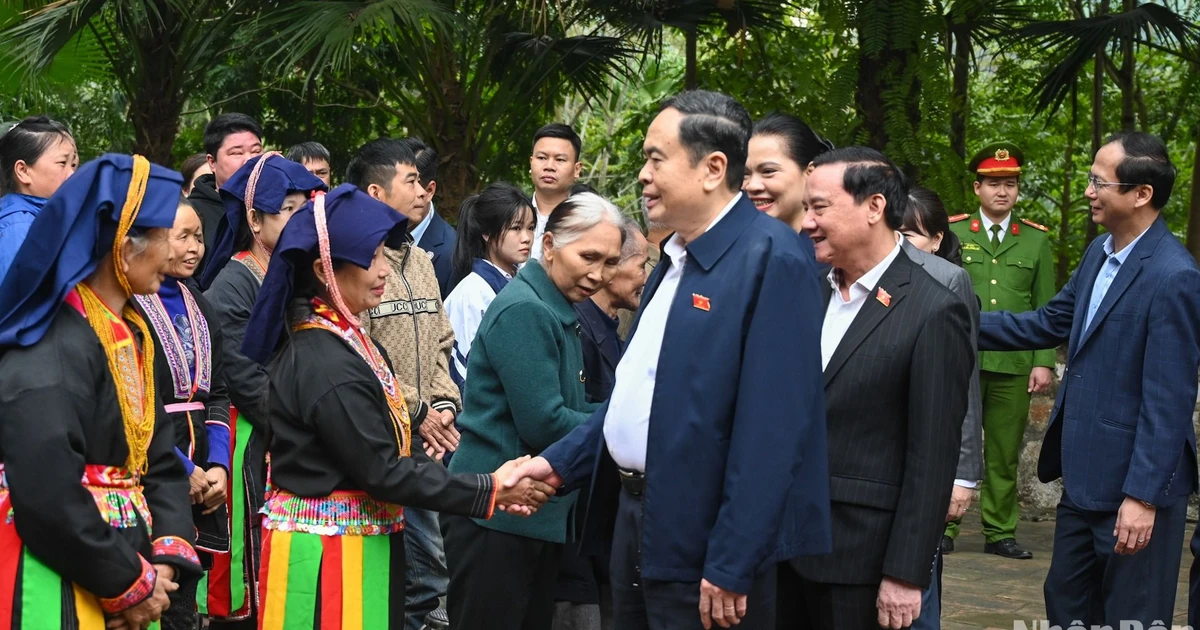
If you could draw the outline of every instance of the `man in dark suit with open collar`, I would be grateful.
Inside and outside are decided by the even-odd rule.
[[[1044,587],[1049,624],[1121,627],[1132,621],[1146,628],[1156,621],[1170,623],[1173,613],[1188,497],[1197,490],[1196,440],[1192,422],[1200,360],[1200,270],[1186,248],[1172,235],[1161,213],[1172,192],[1176,171],[1161,140],[1144,132],[1114,136],[1095,154],[1086,191],[1093,219],[1110,233],[1092,242],[1072,276],[1057,295],[1036,311],[983,313],[978,344],[981,350],[1027,350],[1068,344],[1067,364],[1038,462],[1038,476],[1044,483],[1062,477],[1064,492],[1057,509],[1053,555]]]
[[[443,301],[448,296],[453,254],[457,239],[455,230],[437,212],[433,202],[437,187],[438,153],[418,138],[411,137],[404,140],[416,157],[416,166],[419,173],[420,185],[425,189],[429,201],[426,213],[418,220],[410,219],[410,232],[416,245],[428,255],[433,265]]]
[[[821,155],[814,161],[807,192],[810,210],[802,226],[814,242],[818,261],[833,265],[821,289],[826,307],[821,336],[828,439],[834,551],[825,556],[797,558],[780,568],[779,628],[858,630],[907,627],[919,616],[922,591],[930,585],[932,563],[940,540],[955,474],[974,355],[968,306],[904,254],[899,232],[909,191],[900,169],[876,150],[851,146]]]
[[[667,100],[649,127],[643,149],[647,161],[639,176],[650,219],[676,230],[646,286],[634,331],[618,365],[612,398],[589,420],[513,473],[506,483],[528,475],[570,488],[591,483],[583,543],[612,537],[611,570],[615,628],[623,630],[691,630],[736,625],[741,630],[775,630],[777,563],[801,555],[827,553],[830,548],[829,493],[820,367],[816,344],[820,322],[818,278],[809,239],[761,212],[740,192],[752,123],[746,110],[728,95],[693,90]],[[923,571],[928,582],[932,545]]]

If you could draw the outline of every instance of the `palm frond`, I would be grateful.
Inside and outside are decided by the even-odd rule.
[[[62,0],[47,5],[43,8],[23,15],[18,21],[0,31],[0,40],[7,42],[7,49],[3,56],[3,70],[18,73],[26,77],[33,77],[49,68],[59,52],[84,31],[89,21],[104,8],[105,0]]]
[[[947,9],[945,17],[951,28],[959,27],[967,29],[971,32],[974,39],[1000,39],[1012,33],[1014,28],[1027,24],[1033,17],[1033,8],[1021,0],[955,0]]]
[[[349,67],[357,49],[379,34],[396,29],[422,30],[427,23],[436,24],[450,16],[444,7],[434,0],[302,0],[283,4],[279,9],[268,12],[258,21],[257,29],[263,36],[259,49],[270,52],[267,62],[278,64],[279,69],[289,69],[312,55],[311,72],[327,67],[342,69]]]
[[[491,69],[499,84],[514,87],[517,92],[532,87],[561,82],[566,89],[583,95],[600,97],[608,93],[615,80],[624,76],[628,68],[628,64],[637,52],[620,38],[611,36],[583,35],[567,37],[539,36],[528,33],[509,33],[504,36],[504,45],[494,59]]]
[[[1016,33],[1015,38],[1052,51],[1055,61],[1035,87],[1033,95],[1035,114],[1057,111],[1088,64],[1100,53],[1125,41],[1154,46],[1181,58],[1195,60],[1200,43],[1200,27],[1167,8],[1156,4],[1144,4],[1130,11],[1115,14],[1099,15],[1073,20],[1032,23],[1022,28]]]

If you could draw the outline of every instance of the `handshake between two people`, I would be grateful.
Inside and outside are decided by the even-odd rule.
[[[496,499],[496,509],[514,515],[527,517],[532,515],[556,493],[557,489],[563,485],[563,481],[551,468],[545,458],[526,455],[503,464],[494,474],[497,486]]]

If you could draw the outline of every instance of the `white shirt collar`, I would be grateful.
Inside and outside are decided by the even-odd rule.
[[[662,249],[671,259],[672,265],[679,265],[686,256],[686,247],[681,236],[676,232],[667,242]],[[709,231],[722,219],[730,212],[742,196],[740,190],[728,203],[723,209],[709,224],[705,229],[704,234]]]
[[[499,267],[491,261],[485,258],[486,259],[482,259],[484,262],[493,267],[498,271],[506,278],[510,280],[513,279],[513,276],[503,269]]]
[[[430,208],[424,219],[410,232],[414,243],[418,244],[431,223],[436,210],[430,201]]]
[[[1113,236],[1109,234],[1103,245],[1103,249],[1106,254],[1111,257],[1115,257],[1120,264],[1123,265],[1133,249],[1140,240],[1148,231],[1153,224],[1150,225],[1119,252],[1114,252]]]
[[[851,302],[855,299],[855,294],[864,294],[872,290],[878,283],[881,277],[887,269],[894,261],[901,251],[904,238],[901,234],[896,232],[896,244],[892,251],[874,267],[857,280],[851,287]],[[833,289],[834,295],[841,299],[840,285],[838,281],[840,270],[834,267],[827,275],[827,279]]]
[[[984,231],[989,239],[991,236],[991,226],[996,224],[981,209],[980,212]],[[1000,239],[1008,232],[1012,218],[1011,211],[999,224],[1001,228],[1000,233]]]

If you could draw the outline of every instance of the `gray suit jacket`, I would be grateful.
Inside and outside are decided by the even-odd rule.
[[[963,421],[961,446],[956,474],[956,479],[977,483],[983,478],[982,429],[982,414],[981,395],[978,374],[978,364],[976,363],[969,384],[967,412]],[[940,257],[919,250],[905,239],[903,249],[908,256],[938,282],[949,289],[968,305],[971,315],[971,339],[976,340],[978,333],[980,306],[967,271]]]

